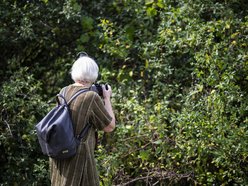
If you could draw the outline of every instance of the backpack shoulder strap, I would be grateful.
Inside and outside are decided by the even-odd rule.
[[[60,92],[60,93],[56,95],[56,100],[58,105],[61,105],[61,100],[60,102],[59,97],[62,98],[62,103],[66,104],[67,106],[67,102],[65,98],[65,95],[67,87],[64,87]]]
[[[67,103],[69,105],[76,97],[85,92],[89,91],[89,89],[87,88],[85,89],[81,89],[74,94]]]
[[[86,125],[81,131],[78,136],[76,136],[79,141],[83,140],[82,139],[88,132],[91,127],[90,123],[87,123]],[[89,91],[90,91],[87,87],[86,89],[82,89],[75,93],[68,102],[69,105],[76,97],[82,93]]]
[[[66,101],[65,97],[66,89],[65,87],[61,92],[62,93],[57,94],[57,100],[58,104],[61,104],[58,98],[60,98],[58,97],[62,98],[64,104],[68,105],[78,96],[82,93],[89,91],[89,90],[88,88],[84,89],[81,89],[74,94],[69,100],[70,101]]]
[[[86,125],[82,130],[77,137],[77,138],[80,142],[81,140],[86,134],[90,128],[91,127],[90,123],[87,123]]]
[[[89,91],[91,91],[87,88],[83,89],[81,89],[74,94],[67,103],[67,100],[66,102],[65,96],[66,88],[59,94],[57,94],[57,101],[59,96],[60,97],[63,99],[64,104],[68,105],[78,96],[82,93]],[[80,142],[81,140],[86,133],[87,133],[91,126],[88,122],[86,125],[87,126],[85,126],[77,137],[77,138]],[[60,104],[59,100],[58,103],[59,104]]]

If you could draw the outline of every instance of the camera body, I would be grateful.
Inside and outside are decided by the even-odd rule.
[[[102,86],[105,86],[105,89],[108,90],[108,85],[106,84],[95,83],[91,85],[93,86],[90,87],[90,91],[91,90],[97,93],[99,96],[103,98],[103,91]]]

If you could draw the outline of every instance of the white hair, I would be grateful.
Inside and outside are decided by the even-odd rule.
[[[71,70],[71,77],[74,81],[75,82],[80,81],[84,81],[92,83],[95,82],[98,76],[99,69],[97,64],[96,63],[92,58],[85,56],[78,58],[74,63]]]

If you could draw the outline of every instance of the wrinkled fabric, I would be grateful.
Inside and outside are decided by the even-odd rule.
[[[71,114],[74,125],[74,131],[77,136],[88,122],[93,126],[89,130],[88,134],[83,138],[78,148],[77,155],[69,159],[63,160],[49,159],[51,182],[51,186],[99,186],[99,177],[98,172],[96,168],[96,163],[94,157],[94,151],[96,143],[95,132],[97,130],[101,130],[105,127],[110,123],[112,119],[104,107],[103,101],[101,99],[98,94],[92,91],[89,91],[80,95],[70,104]],[[82,87],[70,85],[70,86],[63,88],[61,92],[65,91],[66,92],[65,96],[68,101],[72,95],[82,88]]]

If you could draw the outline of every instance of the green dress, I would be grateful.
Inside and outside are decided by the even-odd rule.
[[[97,130],[101,130],[108,125],[109,125],[112,119],[106,110],[104,104],[102,100],[98,94],[92,91],[88,91],[88,92],[80,94],[70,105],[72,119],[74,124],[74,130],[76,135],[80,133],[80,132],[88,121],[92,126],[88,133],[82,140],[78,148],[77,155],[69,159],[63,160],[56,160],[51,158],[49,159],[51,182],[52,186],[99,186],[99,176],[96,167],[96,163],[94,157],[94,151],[96,143],[95,132]],[[67,101],[74,94],[79,90],[83,88],[79,86],[69,85],[68,87],[64,87],[61,92],[65,91],[66,92],[65,96]]]

